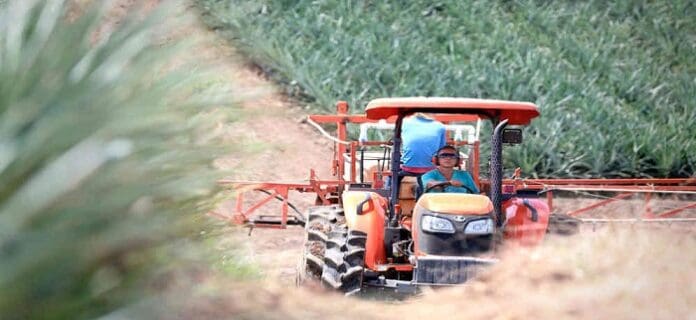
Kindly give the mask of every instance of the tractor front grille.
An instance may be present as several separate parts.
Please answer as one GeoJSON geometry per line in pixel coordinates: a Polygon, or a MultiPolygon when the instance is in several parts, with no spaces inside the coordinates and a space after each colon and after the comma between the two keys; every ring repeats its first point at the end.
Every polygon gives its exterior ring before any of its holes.
{"type": "Polygon", "coordinates": [[[490,265],[497,260],[491,259],[468,257],[445,257],[427,256],[417,258],[416,268],[414,272],[415,276],[415,282],[418,284],[460,284],[465,282],[474,276],[478,270],[485,266],[490,265]]]}

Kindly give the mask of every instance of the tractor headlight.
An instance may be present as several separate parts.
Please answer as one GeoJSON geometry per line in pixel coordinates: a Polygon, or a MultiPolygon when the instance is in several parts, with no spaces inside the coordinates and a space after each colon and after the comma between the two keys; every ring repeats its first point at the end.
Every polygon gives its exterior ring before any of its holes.
{"type": "Polygon", "coordinates": [[[491,218],[475,220],[470,222],[466,225],[464,230],[465,234],[476,235],[489,234],[493,233],[493,221],[491,218]]]}
{"type": "Polygon", "coordinates": [[[455,233],[455,228],[451,221],[446,219],[428,215],[424,215],[421,221],[421,225],[423,230],[428,232],[441,233],[446,233],[451,234],[455,233]]]}

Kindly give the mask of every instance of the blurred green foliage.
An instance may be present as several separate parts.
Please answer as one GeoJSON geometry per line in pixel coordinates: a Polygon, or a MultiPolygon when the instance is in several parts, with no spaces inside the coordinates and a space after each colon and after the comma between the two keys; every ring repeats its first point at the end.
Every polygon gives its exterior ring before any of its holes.
{"type": "Polygon", "coordinates": [[[193,245],[193,222],[203,220],[200,213],[212,207],[216,194],[215,179],[221,174],[212,167],[212,158],[226,150],[210,131],[226,111],[211,108],[225,95],[206,85],[209,81],[202,65],[191,65],[180,55],[187,46],[165,40],[160,26],[164,26],[164,9],[146,17],[127,16],[108,34],[103,28],[109,23],[101,7],[91,7],[77,17],[68,17],[68,4],[59,0],[35,1],[11,0],[0,7],[0,182],[0,319],[48,318],[67,319],[93,317],[124,310],[135,303],[142,305],[154,300],[163,288],[152,285],[155,279],[169,283],[165,270],[187,260],[185,249],[193,245]]]}
{"type": "Polygon", "coordinates": [[[526,131],[524,145],[506,149],[506,167],[520,166],[527,175],[541,177],[560,177],[693,176],[696,168],[696,25],[696,4],[687,0],[665,1],[628,0],[615,2],[597,1],[545,1],[531,0],[509,1],[347,1],[335,0],[265,1],[197,0],[208,14],[210,26],[225,30],[247,56],[284,84],[289,94],[308,100],[322,112],[333,112],[335,100],[347,100],[357,112],[371,99],[389,96],[451,96],[504,99],[536,102],[543,114],[526,131]]]}

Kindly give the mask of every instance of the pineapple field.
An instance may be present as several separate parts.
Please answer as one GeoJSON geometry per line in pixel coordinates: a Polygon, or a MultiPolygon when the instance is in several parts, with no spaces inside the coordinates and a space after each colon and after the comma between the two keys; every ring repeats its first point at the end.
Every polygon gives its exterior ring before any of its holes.
{"type": "MultiPolygon", "coordinates": [[[[647,227],[639,224],[587,225],[576,236],[549,236],[538,248],[509,247],[500,251],[500,262],[463,286],[429,290],[403,300],[347,297],[319,288],[295,287],[295,273],[303,242],[301,227],[244,229],[208,214],[234,209],[234,192],[217,183],[222,177],[254,181],[291,181],[304,179],[313,167],[319,177],[329,178],[333,144],[303,120],[310,113],[331,113],[336,100],[346,99],[356,113],[372,98],[392,96],[462,96],[533,101],[543,115],[525,130],[525,143],[507,149],[505,168],[520,167],[525,175],[536,177],[693,177],[696,166],[695,44],[694,5],[689,2],[555,2],[527,1],[419,2],[272,1],[264,2],[208,0],[184,1],[0,0],[0,255],[0,319],[154,318],[159,319],[294,319],[547,318],[686,319],[696,317],[694,279],[696,237],[692,228],[675,224],[647,227]]],[[[645,210],[642,198],[632,197],[590,215],[631,217],[645,210]]],[[[652,209],[670,210],[694,201],[693,194],[654,196],[652,209]]],[[[556,202],[559,208],[604,198],[607,194],[570,194],[556,202]]],[[[301,212],[314,203],[314,195],[292,194],[292,204],[301,212]]],[[[695,208],[683,211],[679,217],[693,218],[695,208]]],[[[278,202],[263,210],[277,212],[278,202]]]]}

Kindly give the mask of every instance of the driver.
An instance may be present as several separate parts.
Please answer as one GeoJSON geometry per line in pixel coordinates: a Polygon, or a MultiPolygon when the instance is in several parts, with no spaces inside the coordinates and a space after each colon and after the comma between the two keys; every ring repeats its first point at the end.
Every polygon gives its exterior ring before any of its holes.
{"type": "Polygon", "coordinates": [[[473,180],[469,172],[462,170],[454,169],[460,165],[460,158],[458,150],[454,147],[450,145],[446,145],[438,150],[433,157],[433,161],[437,168],[426,173],[421,176],[422,183],[425,187],[426,192],[470,193],[476,194],[480,193],[473,180]]]}

